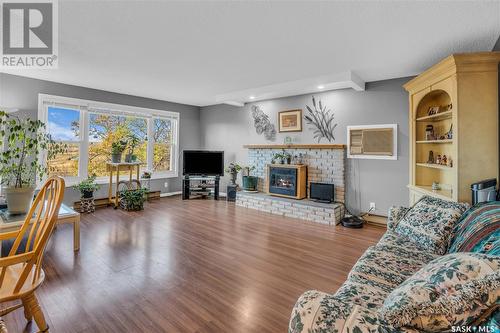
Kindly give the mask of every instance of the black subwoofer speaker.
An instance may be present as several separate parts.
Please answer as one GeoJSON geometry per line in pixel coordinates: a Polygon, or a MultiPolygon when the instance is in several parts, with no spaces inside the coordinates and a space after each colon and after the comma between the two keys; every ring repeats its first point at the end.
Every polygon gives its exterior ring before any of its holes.
{"type": "Polygon", "coordinates": [[[227,201],[231,201],[232,202],[236,201],[236,197],[237,187],[232,185],[228,185],[227,188],[226,195],[227,201]]]}

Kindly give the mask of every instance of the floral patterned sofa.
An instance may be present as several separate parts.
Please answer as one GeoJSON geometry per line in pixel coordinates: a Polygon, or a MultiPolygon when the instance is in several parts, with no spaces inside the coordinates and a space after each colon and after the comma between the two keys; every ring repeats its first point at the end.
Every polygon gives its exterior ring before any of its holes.
{"type": "MultiPolygon", "coordinates": [[[[301,295],[293,308],[289,324],[289,333],[306,332],[310,333],[343,332],[353,333],[370,332],[422,332],[412,327],[393,327],[381,318],[378,312],[387,297],[392,291],[429,262],[443,255],[449,246],[454,225],[452,224],[441,229],[441,233],[449,233],[450,237],[444,237],[447,244],[441,244],[441,249],[429,247],[426,231],[423,227],[424,232],[417,241],[413,241],[404,235],[404,231],[398,229],[398,222],[409,212],[409,208],[399,207],[391,207],[388,216],[388,230],[377,244],[367,249],[352,269],[343,285],[339,288],[335,294],[330,294],[314,290],[308,291],[301,295]]],[[[436,214],[436,212],[417,212],[421,214],[436,214]]],[[[500,202],[497,208],[500,210],[500,202]]]]}

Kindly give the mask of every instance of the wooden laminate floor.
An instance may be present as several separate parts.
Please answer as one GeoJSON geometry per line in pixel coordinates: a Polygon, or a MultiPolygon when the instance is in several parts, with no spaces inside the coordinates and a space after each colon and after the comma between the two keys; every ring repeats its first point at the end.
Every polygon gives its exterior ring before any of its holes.
{"type": "MultiPolygon", "coordinates": [[[[72,249],[72,230],[70,225],[60,226],[48,245],[45,257],[46,280],[37,294],[52,332],[282,332],[286,332],[290,311],[297,297],[305,290],[316,289],[328,292],[334,292],[345,279],[348,271],[367,247],[374,244],[385,230],[370,225],[362,229],[347,229],[287,218],[238,207],[231,203],[205,200],[182,201],[179,197],[170,197],[147,204],[145,211],[130,213],[110,208],[97,210],[94,214],[82,216],[80,254],[74,255],[72,249]]],[[[4,317],[10,332],[36,332],[36,324],[26,325],[22,309],[4,317]]]]}

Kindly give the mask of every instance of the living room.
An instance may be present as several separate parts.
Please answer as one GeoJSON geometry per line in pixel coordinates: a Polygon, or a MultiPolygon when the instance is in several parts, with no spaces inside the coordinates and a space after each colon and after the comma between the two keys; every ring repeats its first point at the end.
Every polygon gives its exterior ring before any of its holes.
{"type": "Polygon", "coordinates": [[[460,332],[467,331],[498,332],[500,320],[499,84],[500,56],[500,1],[479,2],[265,1],[38,1],[34,3],[2,0],[2,62],[0,66],[0,267],[0,332],[460,332]]]}

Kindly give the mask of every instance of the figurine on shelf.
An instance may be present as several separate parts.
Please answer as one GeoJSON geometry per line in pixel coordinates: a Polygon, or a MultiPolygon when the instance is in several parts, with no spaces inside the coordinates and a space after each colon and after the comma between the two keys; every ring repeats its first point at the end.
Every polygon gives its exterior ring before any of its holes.
{"type": "Polygon", "coordinates": [[[441,189],[441,188],[438,182],[434,181],[432,184],[431,190],[432,189],[433,191],[437,191],[441,189]]]}
{"type": "Polygon", "coordinates": [[[448,105],[442,107],[440,111],[440,112],[444,112],[452,110],[452,104],[448,104],[448,105]]]}
{"type": "Polygon", "coordinates": [[[428,113],[427,111],[428,116],[434,115],[438,113],[440,108],[439,106],[431,106],[430,108],[429,106],[428,113]]]}
{"type": "Polygon", "coordinates": [[[433,125],[427,125],[425,130],[426,138],[427,141],[434,140],[435,138],[434,128],[433,125]]]}
{"type": "Polygon", "coordinates": [[[436,158],[436,159],[435,163],[439,165],[441,164],[441,155],[438,154],[436,158]]]}
{"type": "Polygon", "coordinates": [[[453,162],[451,156],[448,158],[448,165],[450,168],[453,167],[453,162]]]}
{"type": "Polygon", "coordinates": [[[453,128],[452,130],[453,124],[451,124],[450,127],[449,131],[446,134],[446,138],[451,140],[452,138],[453,140],[453,128]]]}
{"type": "Polygon", "coordinates": [[[446,166],[447,164],[447,156],[445,155],[444,154],[441,160],[441,165],[446,166]]]}
{"type": "Polygon", "coordinates": [[[433,164],[434,162],[434,154],[432,150],[430,150],[429,153],[428,159],[427,163],[429,164],[433,164]]]}

